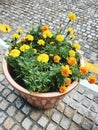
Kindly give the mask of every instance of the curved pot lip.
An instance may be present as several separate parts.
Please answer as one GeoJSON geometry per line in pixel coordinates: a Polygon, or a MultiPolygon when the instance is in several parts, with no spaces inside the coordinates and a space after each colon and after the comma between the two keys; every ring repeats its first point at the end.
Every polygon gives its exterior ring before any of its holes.
{"type": "Polygon", "coordinates": [[[31,95],[37,97],[42,97],[40,98],[45,97],[46,98],[51,97],[55,97],[62,96],[68,93],[72,90],[77,86],[79,82],[77,81],[72,82],[72,84],[71,85],[67,87],[67,91],[64,93],[56,92],[52,92],[42,93],[34,92],[30,93],[27,89],[24,88],[16,82],[14,81],[9,72],[8,69],[7,61],[6,61],[5,57],[3,57],[2,64],[3,74],[4,72],[5,77],[10,84],[18,91],[20,91],[25,94],[31,95]]]}

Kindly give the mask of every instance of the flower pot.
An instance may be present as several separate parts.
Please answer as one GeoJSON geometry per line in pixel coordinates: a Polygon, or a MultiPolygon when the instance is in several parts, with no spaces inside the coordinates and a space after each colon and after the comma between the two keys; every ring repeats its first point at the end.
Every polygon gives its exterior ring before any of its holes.
{"type": "Polygon", "coordinates": [[[11,76],[9,71],[7,62],[6,62],[5,58],[3,58],[2,65],[4,74],[9,83],[13,86],[16,91],[19,91],[17,92],[25,98],[23,99],[26,99],[29,103],[38,108],[43,109],[47,109],[52,108],[57,105],[59,100],[60,100],[68,93],[76,87],[78,83],[79,82],[75,81],[68,87],[66,92],[65,93],[55,92],[41,93],[33,92],[31,93],[26,89],[21,86],[16,82],[15,82],[11,76]]]}

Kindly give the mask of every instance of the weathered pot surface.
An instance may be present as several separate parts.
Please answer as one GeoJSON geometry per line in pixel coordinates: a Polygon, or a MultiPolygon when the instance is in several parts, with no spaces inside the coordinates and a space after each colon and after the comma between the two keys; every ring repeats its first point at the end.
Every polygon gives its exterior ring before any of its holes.
{"type": "Polygon", "coordinates": [[[68,87],[66,92],[64,93],[56,92],[40,93],[34,92],[30,93],[27,89],[24,88],[16,82],[14,81],[9,72],[7,62],[5,59],[6,58],[3,58],[2,65],[4,74],[9,83],[13,86],[15,90],[17,90],[19,94],[23,96],[29,103],[38,108],[43,109],[47,109],[52,108],[57,105],[59,100],[61,99],[68,93],[75,88],[78,84],[78,83],[79,82],[75,81],[68,87]]]}

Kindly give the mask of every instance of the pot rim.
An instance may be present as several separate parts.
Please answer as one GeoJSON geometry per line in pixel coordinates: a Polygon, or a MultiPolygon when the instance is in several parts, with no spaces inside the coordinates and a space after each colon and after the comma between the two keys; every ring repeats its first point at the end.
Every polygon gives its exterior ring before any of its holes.
{"type": "Polygon", "coordinates": [[[39,97],[43,98],[42,97],[48,98],[49,97],[55,97],[62,96],[68,93],[72,90],[77,86],[79,82],[78,81],[74,81],[71,83],[72,84],[67,87],[67,91],[63,93],[57,92],[50,92],[42,93],[34,92],[30,93],[27,89],[24,88],[16,82],[15,81],[11,76],[8,70],[8,65],[6,60],[5,57],[3,57],[2,62],[2,67],[3,73],[5,76],[5,77],[7,80],[14,88],[15,89],[18,91],[21,91],[22,93],[37,97],[41,98],[39,97]]]}

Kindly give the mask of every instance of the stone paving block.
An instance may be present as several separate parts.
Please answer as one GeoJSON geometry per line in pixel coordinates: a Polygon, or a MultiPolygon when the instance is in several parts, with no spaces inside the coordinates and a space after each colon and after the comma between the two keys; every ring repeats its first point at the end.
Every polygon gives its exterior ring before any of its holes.
{"type": "Polygon", "coordinates": [[[84,98],[83,97],[80,93],[76,92],[75,92],[73,96],[73,99],[77,101],[78,102],[82,102],[80,101],[84,98]]]}
{"type": "Polygon", "coordinates": [[[15,125],[12,129],[13,130],[22,130],[20,126],[19,125],[15,125]]]}
{"type": "Polygon", "coordinates": [[[83,116],[78,113],[75,113],[73,117],[73,121],[77,124],[80,125],[82,123],[83,117],[83,116]]]}
{"type": "Polygon", "coordinates": [[[18,97],[13,93],[12,93],[8,95],[7,100],[11,102],[15,102],[13,101],[18,97]]]}
{"type": "Polygon", "coordinates": [[[38,124],[43,127],[47,127],[46,126],[49,120],[46,116],[42,115],[38,121],[38,124]]]}
{"type": "Polygon", "coordinates": [[[64,111],[64,115],[68,117],[68,118],[72,118],[75,112],[75,110],[68,106],[67,105],[64,111]]]}
{"type": "Polygon", "coordinates": [[[14,124],[15,123],[13,119],[9,117],[4,121],[4,125],[3,123],[5,129],[6,129],[10,130],[14,124]]]}
{"type": "Polygon", "coordinates": [[[94,112],[88,111],[85,116],[90,120],[93,122],[94,122],[96,115],[94,112]]]}
{"type": "Polygon", "coordinates": [[[85,107],[90,108],[88,107],[92,104],[91,103],[90,99],[86,98],[85,97],[82,101],[82,103],[85,107]]]}
{"type": "Polygon", "coordinates": [[[35,121],[39,119],[41,115],[41,112],[37,110],[33,110],[30,114],[30,116],[34,121],[35,119],[35,121]]]}
{"type": "Polygon", "coordinates": [[[25,130],[29,130],[31,127],[32,124],[33,126],[33,122],[34,121],[30,120],[28,117],[24,119],[22,123],[22,125],[25,130]]]}
{"type": "Polygon", "coordinates": [[[0,127],[1,125],[6,118],[7,118],[7,114],[2,111],[0,111],[0,127]]]}
{"type": "Polygon", "coordinates": [[[9,108],[8,106],[7,113],[9,116],[13,116],[15,113],[17,109],[13,106],[10,106],[9,108]]]}
{"type": "Polygon", "coordinates": [[[63,112],[65,107],[65,104],[64,103],[60,101],[57,106],[57,110],[60,110],[58,111],[63,112]]]}
{"type": "Polygon", "coordinates": [[[53,123],[54,122],[49,122],[48,126],[47,126],[46,130],[57,130],[57,124],[53,123]]]}
{"type": "Polygon", "coordinates": [[[73,121],[69,129],[70,130],[79,130],[78,124],[77,126],[73,121]]]}
{"type": "Polygon", "coordinates": [[[77,112],[78,110],[78,113],[82,114],[80,115],[85,115],[85,114],[88,110],[89,109],[80,104],[80,107],[79,105],[77,112]]]}
{"type": "Polygon", "coordinates": [[[3,97],[5,97],[9,95],[11,91],[8,89],[4,89],[4,91],[2,93],[3,97]]]}
{"type": "Polygon", "coordinates": [[[19,122],[20,122],[24,119],[25,115],[21,112],[20,111],[15,115],[15,119],[19,122]]]}
{"type": "Polygon", "coordinates": [[[82,126],[82,128],[87,130],[91,130],[93,126],[93,122],[92,122],[89,120],[85,118],[83,121],[82,126]]]}
{"type": "Polygon", "coordinates": [[[98,104],[97,104],[94,102],[92,102],[90,109],[92,111],[96,113],[98,113],[98,104]]]}
{"type": "Polygon", "coordinates": [[[62,121],[61,119],[60,125],[63,129],[64,127],[64,130],[68,130],[70,126],[71,123],[69,119],[64,116],[63,115],[62,121]]]}
{"type": "Polygon", "coordinates": [[[30,113],[31,109],[30,105],[29,104],[25,104],[22,109],[22,112],[27,115],[30,113]]]}
{"type": "Polygon", "coordinates": [[[57,123],[59,123],[60,122],[62,117],[62,113],[56,110],[53,114],[52,116],[52,120],[57,123]]]}
{"type": "MultiPolygon", "coordinates": [[[[50,109],[44,110],[44,114],[50,118],[53,114],[55,110],[54,108],[52,109],[50,109]]],[[[60,109],[61,111],[63,110],[61,109],[60,109]]]]}
{"type": "Polygon", "coordinates": [[[5,88],[1,83],[0,85],[0,92],[5,88]]]}
{"type": "Polygon", "coordinates": [[[15,106],[19,109],[24,103],[24,102],[23,98],[19,97],[15,100],[15,106]]]}
{"type": "Polygon", "coordinates": [[[1,101],[0,106],[1,109],[4,110],[8,107],[9,103],[9,102],[4,99],[4,100],[1,101]]]}
{"type": "Polygon", "coordinates": [[[42,128],[41,128],[36,124],[35,123],[31,129],[32,130],[42,130],[42,128]]]}

